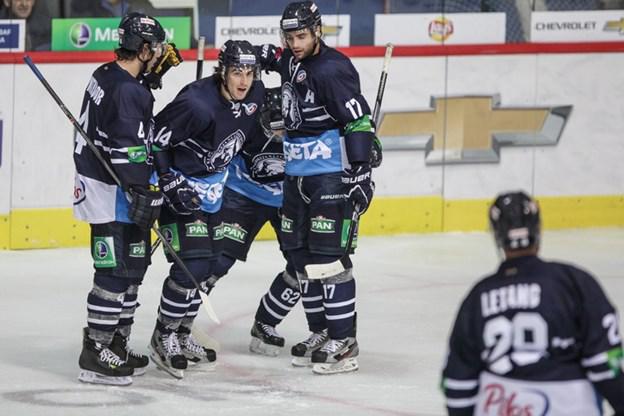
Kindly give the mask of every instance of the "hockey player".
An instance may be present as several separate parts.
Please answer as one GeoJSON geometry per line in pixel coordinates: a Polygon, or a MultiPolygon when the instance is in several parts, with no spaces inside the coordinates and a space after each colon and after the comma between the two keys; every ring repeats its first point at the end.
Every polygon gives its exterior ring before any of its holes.
{"type": "MultiPolygon", "coordinates": [[[[261,81],[255,80],[259,72],[253,47],[247,41],[230,41],[223,44],[218,57],[218,64],[213,75],[185,86],[173,101],[156,116],[156,145],[155,162],[161,187],[167,203],[163,208],[159,221],[160,228],[198,282],[207,289],[218,252],[211,235],[214,229],[219,229],[220,221],[217,214],[222,204],[222,195],[229,164],[255,130],[264,96],[264,87],[261,81]]],[[[175,377],[182,378],[188,361],[210,363],[216,360],[216,351],[200,346],[191,335],[191,326],[200,306],[201,300],[193,282],[177,264],[173,262],[169,275],[164,281],[156,325],[150,344],[151,356],[157,365],[175,377]]]]}
{"type": "Polygon", "coordinates": [[[490,223],[497,245],[504,254],[504,260],[494,274],[479,281],[471,290],[461,305],[450,338],[448,359],[444,369],[442,385],[449,415],[523,415],[568,415],[597,416],[602,414],[600,396],[606,398],[618,416],[624,415],[624,376],[622,372],[622,345],[619,333],[617,313],[594,277],[572,265],[544,261],[537,256],[540,242],[540,215],[537,203],[522,191],[498,195],[489,212],[490,223]]]}
{"type": "Polygon", "coordinates": [[[129,350],[128,341],[137,303],[137,292],[150,261],[150,227],[158,216],[163,199],[159,191],[150,189],[149,180],[152,170],[150,159],[153,124],[152,111],[154,99],[150,90],[145,84],[144,74],[148,73],[152,81],[158,80],[169,67],[179,64],[180,58],[174,46],[165,44],[165,31],[156,19],[139,13],[131,13],[123,18],[119,27],[119,47],[115,51],[117,60],[102,65],[93,73],[85,92],[79,122],[122,183],[120,188],[80,135],[76,135],[74,154],[76,177],[74,192],[74,215],[91,224],[91,249],[95,271],[93,287],[87,298],[87,324],[83,336],[83,347],[79,360],[80,371],[79,380],[91,383],[126,385],[132,382],[132,375],[143,374],[148,363],[148,357],[129,350]]]}
{"type": "Polygon", "coordinates": [[[346,247],[349,233],[354,232],[351,219],[355,209],[360,215],[366,211],[372,197],[374,186],[371,180],[371,149],[374,135],[369,106],[361,93],[358,73],[348,58],[322,41],[321,15],[316,5],[310,1],[288,3],[283,13],[280,23],[285,48],[283,52],[271,45],[264,45],[258,48],[264,69],[279,71],[282,79],[282,109],[287,135],[284,140],[284,151],[286,160],[281,228],[283,235],[283,246],[294,263],[302,290],[303,302],[312,334],[307,341],[328,339],[324,334],[326,330],[330,338],[328,342],[315,343],[299,351],[304,356],[311,356],[314,372],[324,374],[357,370],[358,345],[355,336],[355,283],[349,254],[353,247],[346,247]]]}

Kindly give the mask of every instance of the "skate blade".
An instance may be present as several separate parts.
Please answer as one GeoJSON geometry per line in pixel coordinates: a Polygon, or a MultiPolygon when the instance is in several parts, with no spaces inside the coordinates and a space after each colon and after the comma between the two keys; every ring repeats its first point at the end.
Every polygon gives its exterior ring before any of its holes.
{"type": "Polygon", "coordinates": [[[184,379],[184,370],[178,369],[173,368],[167,365],[161,360],[159,355],[150,348],[150,359],[156,364],[157,368],[164,371],[174,377],[178,379],[184,379]]]}
{"type": "Polygon", "coordinates": [[[141,376],[145,374],[147,370],[147,366],[143,367],[135,367],[134,369],[133,376],[141,376]]]}
{"type": "Polygon", "coordinates": [[[313,373],[323,375],[351,372],[358,370],[359,366],[356,358],[347,358],[335,363],[318,363],[314,364],[312,369],[313,373]]]}
{"type": "Polygon", "coordinates": [[[132,384],[133,380],[131,376],[122,376],[118,377],[110,376],[103,375],[92,371],[86,370],[81,370],[78,377],[78,380],[85,383],[96,384],[110,385],[119,386],[126,386],[132,384]]]}
{"type": "Polygon", "coordinates": [[[293,357],[291,361],[292,366],[297,367],[308,367],[312,366],[312,363],[310,357],[293,357]]]}
{"type": "Polygon", "coordinates": [[[190,361],[188,361],[189,367],[187,367],[187,370],[191,370],[194,372],[212,372],[216,370],[217,365],[216,361],[212,361],[212,362],[205,360],[201,360],[196,362],[190,361]]]}
{"type": "Polygon", "coordinates": [[[275,357],[279,355],[282,348],[274,345],[267,344],[263,342],[258,338],[252,337],[249,347],[250,352],[256,353],[262,355],[268,356],[275,357]]]}

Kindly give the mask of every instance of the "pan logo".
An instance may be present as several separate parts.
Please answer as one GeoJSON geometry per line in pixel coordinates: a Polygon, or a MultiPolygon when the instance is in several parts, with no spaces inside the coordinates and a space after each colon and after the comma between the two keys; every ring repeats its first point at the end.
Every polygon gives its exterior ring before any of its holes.
{"type": "Polygon", "coordinates": [[[377,135],[382,139],[384,148],[388,150],[424,150],[426,165],[481,163],[498,163],[500,159],[500,148],[506,146],[541,146],[557,144],[572,110],[572,106],[533,108],[520,107],[512,108],[500,108],[500,96],[468,96],[431,98],[431,109],[422,111],[388,112],[383,114],[377,135]]]}
{"type": "Polygon", "coordinates": [[[71,26],[69,33],[70,41],[73,46],[77,48],[84,48],[89,44],[91,36],[91,28],[86,23],[78,22],[71,26]]]}

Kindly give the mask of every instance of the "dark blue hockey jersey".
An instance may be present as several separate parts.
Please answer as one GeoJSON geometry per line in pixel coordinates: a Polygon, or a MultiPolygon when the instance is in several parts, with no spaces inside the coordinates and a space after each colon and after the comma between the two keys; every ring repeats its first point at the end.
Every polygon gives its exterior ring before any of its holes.
{"type": "Polygon", "coordinates": [[[264,99],[264,87],[261,81],[254,81],[246,98],[239,102],[231,102],[223,97],[215,78],[211,76],[191,83],[184,87],[172,102],[167,105],[156,117],[156,133],[155,142],[159,151],[167,151],[171,157],[171,168],[185,177],[198,193],[202,201],[202,210],[215,213],[220,208],[223,189],[227,176],[227,166],[239,152],[258,124],[259,111],[264,99]]]}
{"type": "MultiPolygon", "coordinates": [[[[115,62],[110,62],[99,67],[93,74],[86,89],[79,119],[79,123],[99,150],[104,159],[108,161],[126,189],[130,185],[147,186],[152,169],[149,159],[153,128],[152,112],[154,99],[151,91],[115,62]]],[[[127,216],[129,201],[121,189],[101,164],[80,134],[75,134],[74,161],[76,168],[74,195],[74,215],[79,219],[92,223],[105,223],[113,221],[130,222],[127,216]]]]}
{"type": "Polygon", "coordinates": [[[585,272],[573,266],[554,262],[545,262],[533,255],[503,262],[497,273],[482,280],[471,290],[461,306],[450,338],[448,360],[443,372],[443,386],[450,415],[570,415],[597,416],[601,414],[594,387],[617,409],[624,412],[624,377],[622,373],[622,347],[616,312],[595,279],[585,272]]]}
{"type": "Polygon", "coordinates": [[[285,160],[283,153],[283,144],[266,137],[259,124],[257,130],[245,144],[240,154],[234,158],[229,167],[229,175],[225,186],[261,204],[281,208],[283,196],[283,184],[285,160]]]}
{"type": "Polygon", "coordinates": [[[368,162],[373,134],[373,129],[370,122],[370,108],[361,93],[359,75],[349,59],[345,55],[321,42],[319,53],[296,62],[290,50],[286,49],[280,54],[271,53],[274,47],[265,44],[259,51],[260,59],[265,68],[279,72],[282,80],[282,111],[287,132],[287,137],[284,141],[284,152],[286,159],[286,173],[295,176],[307,176],[325,173],[338,172],[349,166],[350,162],[368,162]]]}

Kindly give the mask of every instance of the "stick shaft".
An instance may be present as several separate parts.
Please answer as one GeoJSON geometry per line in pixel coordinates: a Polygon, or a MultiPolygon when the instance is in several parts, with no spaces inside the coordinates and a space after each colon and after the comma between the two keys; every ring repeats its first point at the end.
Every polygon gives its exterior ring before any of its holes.
{"type": "Polygon", "coordinates": [[[201,36],[198,41],[197,55],[196,72],[196,80],[202,79],[203,75],[204,52],[205,48],[205,37],[201,36]]]}
{"type": "Polygon", "coordinates": [[[378,126],[379,119],[381,106],[386,85],[390,61],[391,59],[394,46],[390,43],[386,44],[386,48],[382,70],[378,87],[374,110],[372,116],[375,126],[378,126]]]}

